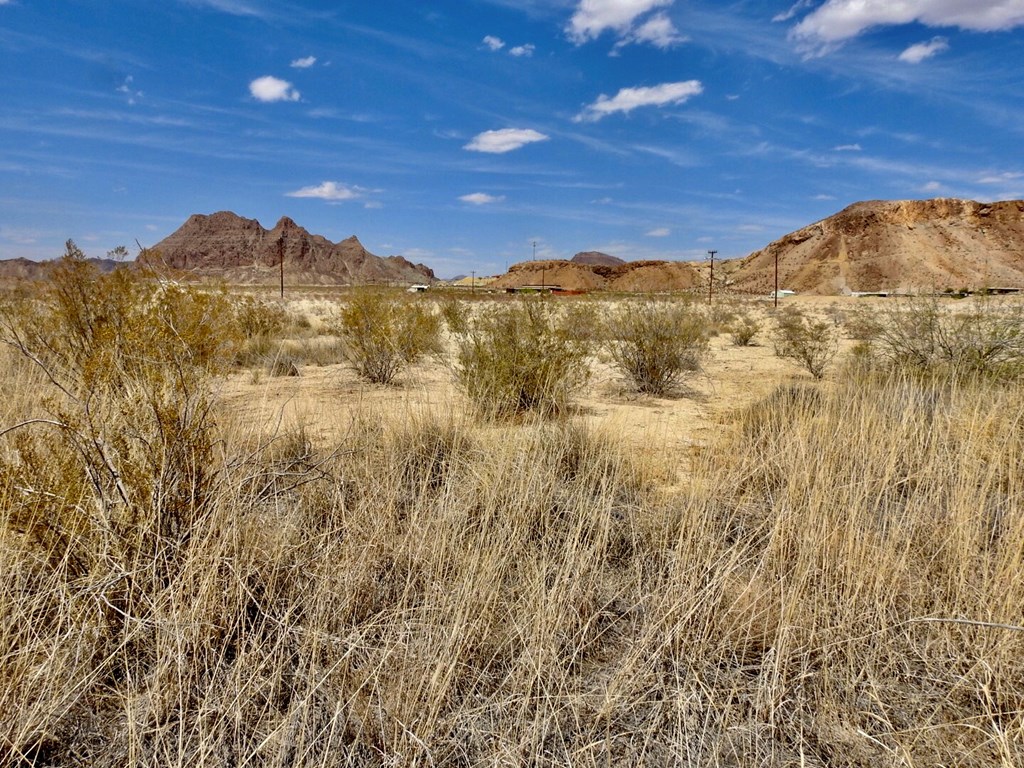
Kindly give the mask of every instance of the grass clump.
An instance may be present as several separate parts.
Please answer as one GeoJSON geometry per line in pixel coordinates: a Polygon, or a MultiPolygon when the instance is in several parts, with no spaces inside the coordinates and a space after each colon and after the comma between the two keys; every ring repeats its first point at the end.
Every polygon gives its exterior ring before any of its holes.
{"type": "Polygon", "coordinates": [[[357,289],[339,312],[336,331],[342,342],[343,355],[356,374],[368,382],[379,384],[390,384],[408,366],[418,361],[426,354],[440,351],[440,319],[422,303],[394,296],[382,291],[373,289],[357,289]]]}
{"type": "Polygon", "coordinates": [[[607,322],[607,339],[605,344],[614,365],[627,379],[637,392],[654,395],[663,395],[672,391],[684,376],[700,370],[708,349],[708,322],[703,313],[687,303],[646,301],[625,303],[613,311],[607,322]]]}
{"type": "Polygon", "coordinates": [[[545,416],[556,416],[565,412],[573,396],[589,379],[587,359],[589,344],[575,335],[553,305],[548,302],[529,299],[493,305],[480,310],[464,333],[458,337],[455,370],[456,380],[479,412],[489,418],[506,418],[529,412],[545,416]]]}
{"type": "Polygon", "coordinates": [[[776,355],[796,362],[816,379],[822,379],[838,350],[838,338],[833,325],[828,322],[809,317],[794,306],[781,311],[776,320],[776,326],[773,342],[776,355]]]}

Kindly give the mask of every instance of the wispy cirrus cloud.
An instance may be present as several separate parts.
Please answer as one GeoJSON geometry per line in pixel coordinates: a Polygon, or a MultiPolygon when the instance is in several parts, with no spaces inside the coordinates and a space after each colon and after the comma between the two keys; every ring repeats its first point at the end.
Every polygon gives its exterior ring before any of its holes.
{"type": "Polygon", "coordinates": [[[574,122],[594,122],[614,113],[628,113],[637,108],[649,106],[659,107],[684,103],[694,96],[703,93],[703,84],[697,80],[685,81],[661,84],[656,86],[623,88],[614,96],[600,95],[596,101],[584,108],[582,112],[573,118],[574,122]]]}
{"type": "Polygon", "coordinates": [[[549,136],[532,129],[513,129],[490,130],[480,133],[464,146],[465,150],[493,154],[501,154],[516,150],[529,144],[548,140],[549,136]]]}
{"type": "Polygon", "coordinates": [[[479,206],[497,203],[505,200],[505,196],[495,196],[485,193],[477,192],[460,196],[459,200],[470,204],[479,206]]]}
{"type": "Polygon", "coordinates": [[[360,187],[347,185],[334,181],[325,181],[318,185],[304,187],[292,192],[285,193],[285,196],[295,198],[311,198],[337,202],[357,199],[363,196],[366,190],[360,187]]]}
{"type": "Polygon", "coordinates": [[[301,94],[290,82],[271,76],[263,76],[252,81],[249,85],[250,94],[258,101],[267,103],[283,101],[297,101],[301,98],[301,94]]]}
{"type": "Polygon", "coordinates": [[[927,42],[915,44],[910,46],[902,52],[898,58],[901,61],[906,63],[917,64],[938,54],[949,50],[949,44],[947,38],[938,36],[927,42]]]}
{"type": "Polygon", "coordinates": [[[671,235],[671,230],[666,227],[657,227],[646,232],[645,235],[648,237],[653,237],[657,238],[666,237],[671,235]]]}

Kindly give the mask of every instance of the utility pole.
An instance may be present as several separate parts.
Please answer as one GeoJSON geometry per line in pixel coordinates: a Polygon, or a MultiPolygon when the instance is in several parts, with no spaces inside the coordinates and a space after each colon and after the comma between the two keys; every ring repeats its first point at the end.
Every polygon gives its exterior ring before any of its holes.
{"type": "Polygon", "coordinates": [[[475,294],[475,270],[471,270],[471,293],[475,294]]]}
{"type": "Polygon", "coordinates": [[[708,252],[710,256],[710,265],[709,288],[708,300],[709,306],[712,302],[714,267],[714,257],[718,251],[716,250],[709,250],[708,252]]]}
{"type": "Polygon", "coordinates": [[[278,245],[279,255],[279,268],[280,290],[280,298],[284,300],[284,247],[283,240],[281,240],[278,245]]]}
{"type": "Polygon", "coordinates": [[[778,296],[779,292],[778,273],[778,250],[776,249],[774,257],[774,308],[778,308],[778,296]]]}

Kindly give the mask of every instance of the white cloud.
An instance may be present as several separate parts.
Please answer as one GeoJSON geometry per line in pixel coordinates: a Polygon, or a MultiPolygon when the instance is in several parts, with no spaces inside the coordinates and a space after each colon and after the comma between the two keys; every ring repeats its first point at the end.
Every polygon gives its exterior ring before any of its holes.
{"type": "Polygon", "coordinates": [[[928,42],[915,44],[904,50],[898,57],[900,61],[913,64],[917,64],[923,61],[949,49],[949,45],[946,38],[938,36],[928,42]]]}
{"type": "Polygon", "coordinates": [[[684,42],[688,39],[681,35],[665,13],[657,13],[645,22],[631,31],[616,44],[616,49],[631,43],[649,43],[663,50],[684,42]]]}
{"type": "Polygon", "coordinates": [[[920,187],[920,191],[926,193],[933,193],[941,191],[944,187],[940,182],[934,180],[927,183],[920,187]]]}
{"type": "Polygon", "coordinates": [[[671,233],[671,229],[664,227],[660,227],[658,228],[652,229],[646,232],[646,236],[651,237],[668,237],[671,233]]]}
{"type": "Polygon", "coordinates": [[[875,26],[908,24],[916,22],[933,27],[954,27],[975,31],[992,31],[1009,29],[1024,24],[1024,2],[1016,0],[828,0],[793,27],[792,34],[794,38],[807,44],[818,53],[823,53],[841,42],[854,37],[875,26]]]}
{"type": "Polygon", "coordinates": [[[342,201],[355,199],[361,197],[364,190],[358,187],[350,187],[335,181],[325,181],[318,185],[305,187],[285,194],[289,197],[300,198],[313,198],[331,201],[342,201]]]}
{"type": "MultiPolygon", "coordinates": [[[[635,35],[634,23],[642,16],[658,8],[672,5],[675,0],[580,0],[566,30],[569,38],[578,45],[597,38],[606,30],[614,30],[623,38],[628,38],[632,31],[635,35]]],[[[678,34],[672,26],[672,35],[678,34]]]]}
{"type": "Polygon", "coordinates": [[[858,152],[862,151],[862,146],[858,143],[851,144],[839,145],[833,148],[834,151],[845,152],[858,152]]]}
{"type": "Polygon", "coordinates": [[[484,37],[482,42],[492,51],[498,51],[505,47],[505,42],[496,36],[488,35],[484,37]]]}
{"type": "Polygon", "coordinates": [[[1024,178],[1024,173],[1006,172],[1002,173],[983,177],[978,180],[978,183],[987,185],[994,184],[1000,184],[1017,181],[1024,178]]]}
{"type": "Polygon", "coordinates": [[[463,148],[470,151],[498,154],[509,152],[520,148],[528,144],[548,140],[548,136],[532,129],[503,129],[486,131],[476,136],[463,148]]]}
{"type": "Polygon", "coordinates": [[[460,196],[458,200],[475,205],[483,205],[501,202],[505,200],[505,196],[494,196],[480,192],[460,196]]]}
{"type": "MultiPolygon", "coordinates": [[[[116,89],[118,93],[126,94],[129,105],[135,105],[138,99],[142,98],[144,94],[141,90],[136,90],[133,84],[134,80],[133,76],[129,75],[125,79],[121,85],[116,89]]],[[[3,0],[0,0],[0,4],[3,4],[3,0]]]]}
{"type": "Polygon", "coordinates": [[[304,69],[312,67],[316,62],[317,58],[311,55],[306,57],[301,58],[291,61],[290,66],[294,68],[304,69]]]}
{"type": "Polygon", "coordinates": [[[670,104],[680,104],[703,92],[703,85],[697,79],[673,83],[666,83],[651,87],[622,88],[613,98],[603,94],[594,102],[589,105],[578,115],[574,118],[574,122],[589,121],[596,121],[608,115],[618,112],[629,112],[636,108],[646,106],[664,106],[670,104]]]}
{"type": "Polygon", "coordinates": [[[775,15],[772,19],[773,22],[782,22],[790,20],[804,10],[814,5],[815,0],[799,0],[786,11],[775,15]]]}
{"type": "Polygon", "coordinates": [[[509,50],[509,54],[515,57],[531,57],[535,50],[535,45],[531,44],[525,44],[523,45],[515,46],[509,50]]]}
{"type": "Polygon", "coordinates": [[[263,76],[252,81],[249,85],[249,89],[252,96],[260,102],[295,101],[300,100],[300,93],[294,88],[290,82],[271,76],[263,76]]]}
{"type": "Polygon", "coordinates": [[[833,201],[837,199],[835,196],[827,194],[818,194],[811,199],[818,201],[833,201]]]}

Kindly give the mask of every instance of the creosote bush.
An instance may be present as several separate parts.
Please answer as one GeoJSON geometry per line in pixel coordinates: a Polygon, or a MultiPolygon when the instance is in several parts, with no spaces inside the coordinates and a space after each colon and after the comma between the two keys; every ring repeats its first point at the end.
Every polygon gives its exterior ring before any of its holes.
{"type": "Polygon", "coordinates": [[[850,332],[864,344],[864,356],[880,367],[921,372],[1018,378],[1024,375],[1024,308],[1018,303],[1001,302],[986,296],[972,305],[952,305],[936,297],[912,297],[894,301],[879,311],[858,313],[851,319],[850,332]]]}
{"type": "Polygon", "coordinates": [[[357,289],[340,310],[336,330],[342,341],[342,351],[347,362],[360,377],[372,383],[389,384],[408,366],[420,360],[425,354],[440,352],[440,318],[423,302],[398,297],[377,289],[357,289]]]}
{"type": "Polygon", "coordinates": [[[605,346],[616,368],[625,376],[636,391],[646,394],[663,395],[672,391],[684,376],[700,370],[708,348],[708,321],[701,311],[690,304],[661,301],[626,302],[612,311],[607,321],[605,346]]]}
{"type": "Polygon", "coordinates": [[[456,380],[479,412],[489,418],[506,418],[529,412],[545,416],[556,416],[565,412],[573,396],[589,378],[587,359],[590,344],[576,336],[554,304],[540,299],[530,298],[480,308],[464,333],[458,336],[455,369],[456,380]]]}
{"type": "Polygon", "coordinates": [[[773,339],[774,349],[777,356],[794,360],[806,370],[816,379],[821,379],[838,351],[838,340],[834,325],[828,322],[809,317],[795,307],[789,307],[780,312],[776,319],[776,327],[773,339]]]}
{"type": "Polygon", "coordinates": [[[754,343],[754,339],[760,330],[761,326],[760,322],[749,313],[744,311],[737,314],[728,327],[729,337],[733,345],[738,346],[750,346],[754,343]]]}

